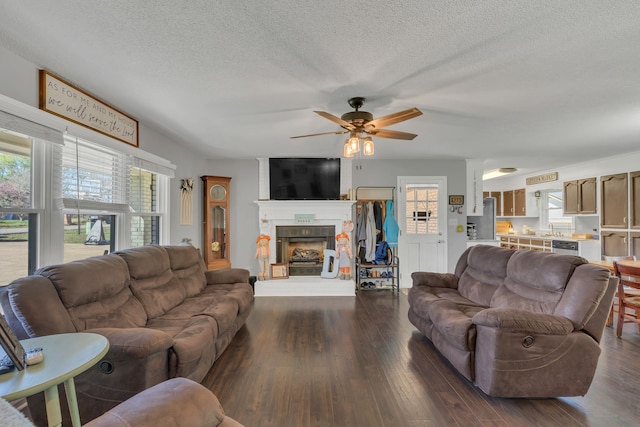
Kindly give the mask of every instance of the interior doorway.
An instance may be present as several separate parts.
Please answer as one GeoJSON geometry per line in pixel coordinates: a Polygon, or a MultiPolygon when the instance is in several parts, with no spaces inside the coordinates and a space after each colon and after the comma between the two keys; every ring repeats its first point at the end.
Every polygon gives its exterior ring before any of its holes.
{"type": "Polygon", "coordinates": [[[398,223],[400,230],[398,242],[398,251],[400,262],[400,287],[408,288],[412,286],[411,273],[415,271],[428,271],[442,273],[447,272],[447,244],[445,235],[447,218],[446,205],[446,188],[447,178],[443,176],[432,177],[408,176],[399,176],[397,181],[398,195],[398,223]]]}

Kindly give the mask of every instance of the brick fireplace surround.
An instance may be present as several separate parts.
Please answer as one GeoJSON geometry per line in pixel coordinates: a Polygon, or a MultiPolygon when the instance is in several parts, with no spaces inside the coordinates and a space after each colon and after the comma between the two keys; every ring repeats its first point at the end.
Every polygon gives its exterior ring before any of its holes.
{"type": "MultiPolygon", "coordinates": [[[[255,202],[259,207],[259,226],[261,232],[270,236],[271,263],[277,263],[277,243],[276,226],[298,226],[302,225],[323,226],[334,226],[336,234],[342,231],[342,224],[344,220],[351,220],[354,201],[344,201],[259,201],[255,202]]],[[[310,276],[291,276],[287,279],[279,279],[255,282],[255,296],[355,296],[355,280],[325,279],[318,275],[310,276]]],[[[352,264],[352,274],[354,269],[352,264]]]]}

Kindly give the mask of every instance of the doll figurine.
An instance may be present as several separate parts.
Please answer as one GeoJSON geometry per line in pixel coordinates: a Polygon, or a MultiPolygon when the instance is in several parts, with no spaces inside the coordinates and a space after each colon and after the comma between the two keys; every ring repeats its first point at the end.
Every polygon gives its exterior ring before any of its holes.
{"type": "Polygon", "coordinates": [[[337,243],[336,248],[336,256],[340,270],[340,279],[346,280],[351,278],[350,273],[351,258],[352,254],[348,234],[342,232],[337,235],[336,238],[337,243]]]}
{"type": "Polygon", "coordinates": [[[258,280],[267,280],[269,276],[268,270],[270,258],[270,244],[269,246],[270,237],[269,235],[261,234],[256,238],[256,253],[255,258],[258,260],[260,272],[259,270],[258,280]]]}

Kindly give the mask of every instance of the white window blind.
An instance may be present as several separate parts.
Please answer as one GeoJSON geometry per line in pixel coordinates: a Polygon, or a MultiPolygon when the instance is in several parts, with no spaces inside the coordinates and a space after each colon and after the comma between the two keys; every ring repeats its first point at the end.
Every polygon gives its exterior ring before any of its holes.
{"type": "Polygon", "coordinates": [[[0,111],[0,128],[2,128],[27,135],[31,137],[59,144],[63,144],[63,134],[59,131],[33,122],[13,115],[2,111],[0,111]]]}
{"type": "Polygon", "coordinates": [[[131,211],[128,203],[130,156],[114,150],[76,138],[66,137],[62,157],[62,171],[61,184],[63,203],[65,209],[81,210],[85,212],[98,212],[123,213],[131,211]]]}
{"type": "Polygon", "coordinates": [[[166,166],[149,160],[143,159],[139,157],[134,157],[132,165],[137,168],[141,169],[158,174],[166,176],[170,178],[175,178],[175,172],[174,167],[166,166]]]}

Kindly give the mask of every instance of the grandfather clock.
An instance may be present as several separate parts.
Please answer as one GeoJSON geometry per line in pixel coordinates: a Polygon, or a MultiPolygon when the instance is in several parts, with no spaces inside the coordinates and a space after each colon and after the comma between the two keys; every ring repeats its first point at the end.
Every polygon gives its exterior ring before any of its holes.
{"type": "Polygon", "coordinates": [[[204,259],[209,270],[228,268],[231,266],[230,259],[230,211],[229,196],[230,177],[210,176],[202,176],[204,187],[204,259]]]}

